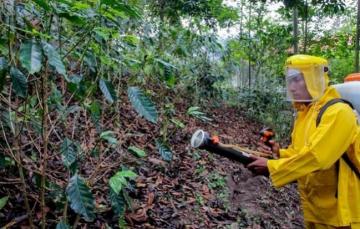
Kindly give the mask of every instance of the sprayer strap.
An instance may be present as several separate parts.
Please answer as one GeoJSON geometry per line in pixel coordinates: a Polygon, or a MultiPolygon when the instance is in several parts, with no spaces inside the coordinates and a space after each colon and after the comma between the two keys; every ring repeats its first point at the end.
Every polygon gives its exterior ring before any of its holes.
{"type": "Polygon", "coordinates": [[[328,109],[327,108],[335,104],[340,102],[341,103],[345,103],[349,105],[352,109],[354,109],[352,104],[348,101],[340,98],[337,98],[333,99],[329,101],[323,106],[321,108],[317,117],[316,122],[316,128],[319,125],[324,112],[328,109]]]}
{"type": "MultiPolygon", "coordinates": [[[[320,110],[316,120],[316,126],[317,128],[321,121],[321,119],[322,117],[327,108],[330,107],[330,106],[340,102],[342,103],[346,103],[347,104],[353,109],[353,105],[348,101],[340,98],[336,98],[327,102],[320,110]]],[[[358,168],[356,167],[348,156],[346,152],[344,152],[341,158],[342,158],[360,180],[360,172],[358,168]]],[[[339,161],[335,162],[338,163],[338,162],[339,161]]]]}

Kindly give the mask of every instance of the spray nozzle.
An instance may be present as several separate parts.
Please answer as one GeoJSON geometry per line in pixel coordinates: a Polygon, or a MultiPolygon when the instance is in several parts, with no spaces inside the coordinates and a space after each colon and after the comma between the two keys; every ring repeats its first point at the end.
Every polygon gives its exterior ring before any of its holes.
{"type": "Polygon", "coordinates": [[[260,140],[266,145],[272,148],[272,144],[270,142],[273,138],[275,136],[275,132],[270,128],[268,127],[266,127],[262,129],[259,133],[261,137],[260,140]]]}

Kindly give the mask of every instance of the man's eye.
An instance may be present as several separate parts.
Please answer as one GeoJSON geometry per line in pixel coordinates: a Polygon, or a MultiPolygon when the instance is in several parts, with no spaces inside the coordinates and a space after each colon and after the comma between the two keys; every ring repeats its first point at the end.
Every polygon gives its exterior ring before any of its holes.
{"type": "Polygon", "coordinates": [[[297,76],[293,78],[293,82],[298,82],[302,80],[301,76],[297,76]]]}

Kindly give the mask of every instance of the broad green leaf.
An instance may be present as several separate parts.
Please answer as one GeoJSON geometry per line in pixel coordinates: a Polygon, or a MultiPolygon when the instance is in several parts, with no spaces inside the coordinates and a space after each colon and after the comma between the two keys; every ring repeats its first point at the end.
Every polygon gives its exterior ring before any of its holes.
{"type": "Polygon", "coordinates": [[[23,98],[26,97],[28,90],[28,84],[27,79],[23,73],[18,69],[14,67],[11,67],[10,72],[10,74],[12,82],[12,87],[15,92],[16,95],[23,98]]]}
{"type": "Polygon", "coordinates": [[[110,83],[111,82],[105,81],[107,80],[100,79],[99,84],[100,89],[108,102],[111,103],[112,103],[117,100],[116,94],[113,87],[110,83]]]}
{"type": "Polygon", "coordinates": [[[146,156],[146,152],[145,151],[134,146],[130,146],[128,149],[129,151],[139,157],[144,157],[146,156]]]}
{"type": "Polygon", "coordinates": [[[158,58],[155,58],[154,61],[158,63],[161,74],[162,75],[164,76],[164,81],[165,79],[166,83],[169,87],[173,87],[175,85],[176,81],[175,72],[177,69],[175,66],[170,63],[158,58]]]}
{"type": "Polygon", "coordinates": [[[48,59],[49,64],[53,67],[54,67],[56,71],[60,74],[64,76],[67,76],[66,70],[64,65],[59,54],[54,47],[50,44],[46,42],[43,42],[42,45],[44,52],[48,59]]]}
{"type": "Polygon", "coordinates": [[[78,152],[78,148],[75,144],[74,142],[67,138],[65,138],[61,146],[61,154],[62,160],[63,162],[66,167],[69,167],[76,161],[78,152]]]}
{"type": "Polygon", "coordinates": [[[95,216],[94,212],[95,206],[93,195],[83,179],[79,176],[76,173],[70,180],[70,181],[66,189],[66,191],[67,197],[71,204],[70,207],[77,213],[83,216],[86,221],[90,222],[94,220],[95,216]]]}
{"type": "Polygon", "coordinates": [[[139,114],[149,121],[155,123],[157,123],[158,116],[157,113],[155,106],[151,100],[146,96],[144,94],[138,87],[129,87],[128,89],[128,93],[129,101],[130,99],[132,105],[138,113],[139,114]]]}
{"type": "Polygon", "coordinates": [[[0,198],[0,210],[5,206],[7,202],[9,197],[7,196],[0,198]]]}
{"type": "Polygon", "coordinates": [[[5,78],[8,71],[8,64],[7,60],[3,57],[0,57],[0,92],[1,92],[5,83],[5,78]]]}
{"type": "Polygon", "coordinates": [[[126,178],[131,179],[135,178],[137,175],[137,174],[130,170],[124,170],[118,172],[113,176],[110,178],[109,183],[110,186],[116,194],[119,194],[123,187],[127,187],[126,186],[128,182],[126,178]]]}
{"type": "Polygon", "coordinates": [[[171,161],[173,156],[171,149],[160,140],[158,138],[156,141],[156,145],[159,152],[162,158],[166,161],[171,161]]]}
{"type": "Polygon", "coordinates": [[[115,133],[112,131],[105,131],[100,134],[100,138],[105,140],[108,141],[109,144],[117,144],[117,140],[115,136],[115,133]]]}
{"type": "Polygon", "coordinates": [[[56,229],[70,229],[70,227],[67,223],[62,220],[56,225],[56,229]]]}
{"type": "Polygon", "coordinates": [[[124,177],[132,179],[137,177],[138,175],[134,172],[131,170],[123,170],[117,173],[117,174],[124,177]]]}
{"type": "Polygon", "coordinates": [[[27,71],[31,74],[33,74],[40,71],[42,64],[42,53],[40,45],[34,40],[30,40],[23,43],[21,44],[20,51],[20,61],[23,67],[27,69],[27,71]]]}
{"type": "Polygon", "coordinates": [[[123,214],[124,214],[125,208],[125,200],[121,191],[118,195],[110,186],[109,189],[109,195],[111,203],[112,208],[115,214],[119,216],[123,214]]]}
{"type": "Polygon", "coordinates": [[[127,183],[127,181],[124,177],[117,174],[110,178],[109,183],[110,186],[116,194],[119,194],[123,187],[126,187],[127,183]]]}

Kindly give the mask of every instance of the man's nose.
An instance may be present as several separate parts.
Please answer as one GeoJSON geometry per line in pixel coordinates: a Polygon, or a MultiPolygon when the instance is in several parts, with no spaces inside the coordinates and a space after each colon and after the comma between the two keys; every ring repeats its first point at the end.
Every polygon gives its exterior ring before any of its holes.
{"type": "Polygon", "coordinates": [[[295,82],[290,82],[289,85],[289,91],[291,92],[295,92],[297,87],[295,82]]]}

